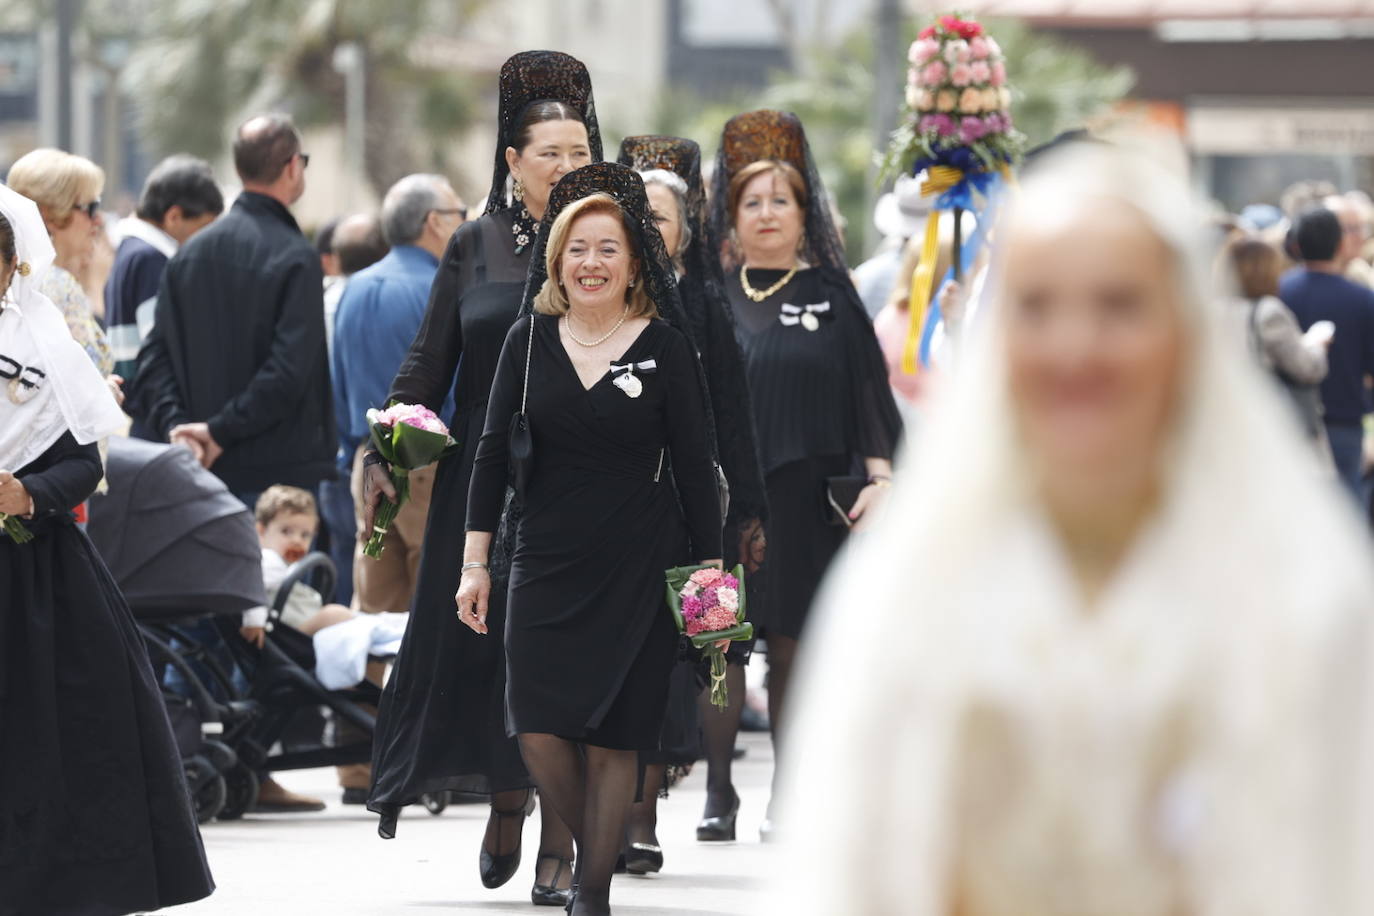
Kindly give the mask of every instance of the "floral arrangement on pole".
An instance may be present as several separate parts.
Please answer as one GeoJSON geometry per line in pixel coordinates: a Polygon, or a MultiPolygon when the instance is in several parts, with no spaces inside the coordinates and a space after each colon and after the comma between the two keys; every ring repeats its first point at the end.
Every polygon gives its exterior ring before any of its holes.
{"type": "Polygon", "coordinates": [[[954,15],[943,15],[920,32],[908,51],[909,65],[905,96],[906,116],[894,135],[886,160],[888,170],[909,169],[913,175],[925,171],[922,195],[938,195],[928,219],[921,260],[913,277],[911,299],[911,324],[901,366],[908,375],[916,372],[923,339],[928,341],[927,314],[939,244],[939,212],[954,211],[955,243],[952,272],[957,281],[962,271],[961,211],[968,209],[981,218],[1000,179],[1011,177],[1011,168],[1019,162],[1026,140],[1014,127],[1010,109],[1012,98],[1004,56],[997,42],[978,21],[954,15]]]}
{"type": "Polygon", "coordinates": [[[725,653],[714,644],[722,640],[739,641],[753,638],[753,625],[746,620],[746,598],[743,568],[737,565],[730,573],[709,565],[672,568],[665,572],[668,605],[679,631],[687,636],[695,648],[700,649],[710,662],[711,682],[710,702],[720,710],[728,705],[725,653]]]}
{"type": "Polygon", "coordinates": [[[446,426],[434,412],[423,406],[395,403],[384,410],[370,409],[366,415],[372,440],[382,458],[389,464],[391,480],[398,496],[394,502],[383,495],[374,520],[373,530],[364,547],[364,554],[374,559],[380,558],[383,551],[383,540],[401,507],[409,497],[409,473],[427,466],[437,460],[448,450],[456,446],[446,426]]]}

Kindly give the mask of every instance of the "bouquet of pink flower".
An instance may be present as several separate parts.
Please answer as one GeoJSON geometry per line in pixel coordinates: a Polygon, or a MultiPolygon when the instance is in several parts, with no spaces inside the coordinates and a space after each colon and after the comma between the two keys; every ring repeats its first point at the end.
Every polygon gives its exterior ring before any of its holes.
{"type": "Polygon", "coordinates": [[[696,648],[702,650],[711,663],[711,703],[722,710],[728,703],[725,654],[714,643],[724,640],[739,641],[753,638],[753,625],[745,620],[746,598],[742,565],[737,567],[730,573],[713,566],[687,566],[666,570],[667,603],[680,632],[685,633],[696,648]]]}
{"type": "Polygon", "coordinates": [[[423,406],[396,403],[383,410],[369,409],[366,415],[373,442],[382,458],[388,462],[397,497],[394,502],[384,496],[377,510],[372,532],[364,547],[364,555],[378,559],[383,551],[383,540],[402,505],[409,497],[408,473],[430,465],[456,444],[445,425],[434,412],[423,406]]]}

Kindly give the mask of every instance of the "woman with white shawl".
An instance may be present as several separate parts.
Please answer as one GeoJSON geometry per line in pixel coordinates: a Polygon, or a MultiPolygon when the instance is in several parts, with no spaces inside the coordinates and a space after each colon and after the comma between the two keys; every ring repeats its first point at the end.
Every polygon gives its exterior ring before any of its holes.
{"type": "Polygon", "coordinates": [[[1271,390],[1216,327],[1198,225],[1182,180],[1125,151],[1094,147],[1067,151],[1036,170],[1000,228],[989,307],[958,380],[897,479],[887,514],[835,570],[822,597],[791,733],[800,744],[790,755],[780,870],[789,912],[939,916],[1365,916],[1373,912],[1374,604],[1368,540],[1312,460],[1271,390]],[[860,646],[862,666],[844,653],[860,646]]]}
{"type": "Polygon", "coordinates": [[[206,897],[213,888],[166,712],[136,625],[113,580],[70,511],[93,492],[103,473],[96,441],[120,428],[125,421],[101,375],[69,331],[59,310],[37,290],[55,254],[36,205],[10,189],[0,185],[0,445],[0,699],[0,916],[111,916],[155,909],[206,897]]]}

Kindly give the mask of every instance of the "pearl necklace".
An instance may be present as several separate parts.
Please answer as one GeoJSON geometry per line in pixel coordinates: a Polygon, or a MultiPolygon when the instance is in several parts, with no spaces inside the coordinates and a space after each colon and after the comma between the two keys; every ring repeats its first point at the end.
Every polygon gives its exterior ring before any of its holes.
{"type": "Polygon", "coordinates": [[[594,341],[584,341],[577,337],[571,326],[570,315],[566,314],[563,316],[564,328],[569,338],[575,343],[585,348],[592,348],[603,344],[618,331],[627,319],[629,314],[629,308],[628,303],[621,317],[611,329],[603,336],[594,341]]]}
{"type": "Polygon", "coordinates": [[[740,278],[743,291],[750,300],[756,303],[761,303],[784,287],[795,275],[798,269],[795,265],[789,270],[774,284],[762,291],[757,290],[749,283],[745,266],[740,267],[740,278]]]}

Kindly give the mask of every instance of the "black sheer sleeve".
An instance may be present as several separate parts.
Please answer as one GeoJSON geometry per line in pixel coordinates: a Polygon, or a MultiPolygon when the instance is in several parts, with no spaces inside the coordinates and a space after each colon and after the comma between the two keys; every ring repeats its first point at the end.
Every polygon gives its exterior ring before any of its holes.
{"type": "Polygon", "coordinates": [[[851,442],[857,457],[893,459],[902,429],[902,422],[889,381],[888,368],[869,318],[846,272],[824,270],[823,274],[832,302],[841,303],[841,310],[837,317],[843,323],[845,347],[854,401],[852,416],[851,442]]]}
{"type": "Polygon", "coordinates": [[[421,404],[436,412],[441,411],[447,394],[452,388],[463,346],[459,304],[468,281],[465,263],[481,227],[474,221],[462,225],[450,239],[432,285],[425,316],[418,332],[392,384],[388,400],[412,404],[421,404]]]}
{"type": "Polygon", "coordinates": [[[667,382],[667,433],[674,478],[678,490],[693,551],[692,561],[722,557],[722,521],[708,433],[706,408],[693,357],[685,338],[675,330],[666,327],[668,340],[664,350],[662,376],[667,382]]]}
{"type": "Polygon", "coordinates": [[[65,433],[41,455],[16,474],[33,500],[35,519],[68,512],[93,494],[103,475],[103,467],[96,444],[79,445],[70,433],[65,433]]]}
{"type": "Polygon", "coordinates": [[[766,520],[767,504],[743,354],[736,337],[732,320],[725,309],[724,294],[710,285],[697,282],[689,275],[683,282],[684,301],[690,299],[689,312],[700,316],[697,327],[715,424],[720,463],[730,489],[730,504],[727,523],[734,524],[751,519],[766,520]]]}
{"type": "Polygon", "coordinates": [[[520,406],[524,380],[525,355],[529,342],[531,316],[524,316],[515,323],[508,333],[500,355],[488,403],[485,428],[477,447],[469,488],[466,529],[470,531],[496,532],[500,523],[509,474],[508,466],[509,434],[511,419],[520,406]]]}

